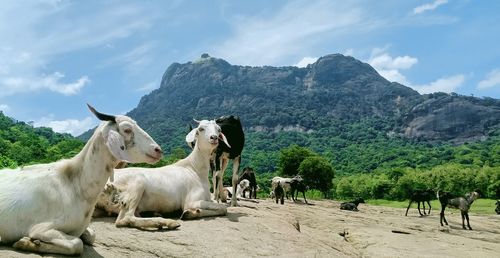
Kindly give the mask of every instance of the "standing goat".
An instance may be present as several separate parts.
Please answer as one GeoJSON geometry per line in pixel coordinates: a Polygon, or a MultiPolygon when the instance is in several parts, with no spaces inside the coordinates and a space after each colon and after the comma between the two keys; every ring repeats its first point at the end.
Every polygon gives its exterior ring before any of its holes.
{"type": "Polygon", "coordinates": [[[279,200],[282,205],[284,204],[284,199],[285,193],[284,189],[281,185],[281,183],[278,183],[275,187],[273,192],[274,192],[275,197],[277,205],[278,204],[279,200]]]}
{"type": "MultiPolygon", "coordinates": [[[[229,116],[224,116],[216,119],[216,123],[220,126],[222,132],[227,138],[228,144],[224,143],[219,145],[216,150],[215,163],[212,168],[213,174],[213,180],[212,180],[214,200],[218,202],[220,198],[221,202],[226,202],[226,198],[224,194],[223,183],[224,172],[230,159],[233,160],[232,166],[232,182],[233,192],[236,192],[238,181],[238,173],[241,160],[241,153],[243,149],[245,140],[242,126],[239,117],[229,116]]],[[[231,206],[237,206],[237,200],[236,195],[233,195],[231,199],[231,206]]]]}
{"type": "Polygon", "coordinates": [[[443,227],[443,219],[446,225],[448,224],[444,214],[445,208],[448,206],[454,208],[460,209],[462,218],[462,223],[463,229],[466,229],[464,221],[466,218],[468,228],[472,231],[469,221],[468,211],[473,203],[480,195],[477,191],[474,191],[465,195],[464,197],[453,197],[450,193],[444,192],[440,193],[438,189],[437,193],[437,197],[441,204],[440,223],[443,227]]]}
{"type": "Polygon", "coordinates": [[[307,190],[307,186],[302,182],[302,180],[293,179],[290,183],[290,187],[291,191],[292,199],[294,202],[297,201],[297,198],[299,191],[302,192],[304,200],[306,204],[308,203],[305,196],[305,191],[307,190]]]}
{"type": "Polygon", "coordinates": [[[299,175],[297,175],[292,178],[285,178],[277,176],[272,178],[271,183],[272,184],[271,188],[273,192],[277,185],[281,185],[284,191],[285,196],[288,200],[288,193],[291,192],[291,182],[295,180],[296,181],[301,181],[303,180],[301,176],[299,175]]]}
{"type": "Polygon", "coordinates": [[[247,189],[249,192],[249,196],[250,200],[252,198],[256,199],[257,191],[257,183],[256,179],[255,174],[252,168],[248,167],[247,167],[243,169],[243,174],[239,177],[238,182],[240,182],[243,180],[248,180],[249,182],[249,187],[245,189],[244,189],[242,197],[245,198],[245,193],[247,189]]]}
{"type": "Polygon", "coordinates": [[[421,216],[427,215],[425,209],[425,202],[427,202],[429,209],[428,213],[430,216],[431,206],[430,201],[435,193],[431,190],[416,190],[411,194],[409,203],[406,211],[405,216],[407,216],[409,208],[413,202],[417,202],[417,207],[418,211],[421,216]],[[423,215],[421,212],[420,207],[420,203],[422,203],[423,207],[423,215]]]}
{"type": "Polygon", "coordinates": [[[219,143],[220,137],[227,145],[227,141],[219,126],[214,121],[201,120],[197,128],[191,130],[186,137],[187,144],[195,142],[192,152],[185,158],[173,164],[157,168],[136,168],[116,169],[114,187],[117,193],[119,203],[110,205],[113,194],[103,194],[99,199],[97,207],[112,213],[119,213],[115,224],[119,227],[132,227],[141,228],[154,225],[155,221],[162,218],[138,218],[134,215],[146,211],[160,213],[169,213],[179,210],[183,211],[181,219],[193,219],[202,217],[226,215],[227,210],[225,205],[216,203],[211,200],[210,187],[208,179],[211,155],[219,143]]]}
{"type": "Polygon", "coordinates": [[[80,152],[72,158],[48,164],[34,165],[16,169],[8,169],[0,170],[0,236],[2,243],[13,243],[14,248],[26,251],[45,253],[54,253],[70,255],[77,255],[83,252],[83,243],[92,244],[95,238],[95,233],[88,227],[99,194],[112,174],[115,166],[121,161],[133,163],[146,162],[152,164],[160,160],[162,156],[162,151],[158,144],[130,118],[126,116],[112,116],[97,112],[93,107],[89,106],[90,111],[95,114],[98,119],[104,121],[95,131],[93,135],[80,152]]]}

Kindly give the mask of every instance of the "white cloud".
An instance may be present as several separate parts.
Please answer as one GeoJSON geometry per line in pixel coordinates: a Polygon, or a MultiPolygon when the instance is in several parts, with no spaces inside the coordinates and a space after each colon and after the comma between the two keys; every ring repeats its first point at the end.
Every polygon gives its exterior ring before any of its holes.
{"type": "Polygon", "coordinates": [[[140,45],[125,53],[115,57],[111,59],[106,60],[100,67],[118,64],[122,65],[126,68],[129,73],[138,72],[142,71],[142,67],[147,67],[153,62],[154,58],[154,50],[158,43],[150,41],[152,42],[147,42],[140,45]]]}
{"type": "Polygon", "coordinates": [[[418,59],[416,58],[405,55],[406,56],[398,56],[394,58],[389,55],[386,53],[380,55],[371,57],[369,61],[370,64],[375,67],[383,69],[408,69],[418,62],[418,59]]]}
{"type": "Polygon", "coordinates": [[[49,75],[42,75],[38,77],[7,77],[0,80],[0,97],[5,96],[26,92],[31,92],[45,89],[62,94],[68,96],[77,94],[84,86],[90,82],[88,76],[83,76],[75,81],[70,83],[64,83],[60,81],[66,76],[60,72],[56,72],[49,75]]]}
{"type": "Polygon", "coordinates": [[[484,89],[491,88],[496,86],[500,86],[500,69],[496,69],[494,70],[493,70],[489,73],[488,74],[485,79],[479,82],[477,86],[478,89],[484,89]]]}
{"type": "Polygon", "coordinates": [[[348,48],[350,49],[346,49],[343,54],[343,55],[348,56],[354,56],[354,49],[348,48]]]}
{"type": "Polygon", "coordinates": [[[303,58],[299,61],[299,62],[294,65],[294,66],[302,68],[317,61],[319,59],[316,57],[305,57],[303,58]]]}
{"type": "Polygon", "coordinates": [[[0,111],[7,112],[5,111],[9,111],[10,107],[6,104],[0,104],[0,111]]]}
{"type": "Polygon", "coordinates": [[[288,3],[272,17],[257,16],[251,17],[240,17],[232,21],[234,35],[224,42],[214,47],[214,55],[222,57],[232,63],[250,65],[283,65],[283,57],[289,57],[291,53],[300,53],[302,49],[308,48],[315,45],[324,38],[354,30],[358,27],[364,29],[376,23],[362,15],[361,7],[350,3],[327,1],[296,1],[288,3]]]}
{"type": "Polygon", "coordinates": [[[76,119],[58,120],[54,120],[52,115],[48,117],[44,117],[39,120],[34,122],[34,126],[37,127],[43,126],[44,127],[48,127],[52,128],[55,132],[64,133],[68,133],[74,136],[80,135],[84,132],[96,126],[98,124],[90,116],[85,118],[82,120],[76,119]]]}
{"type": "Polygon", "coordinates": [[[399,70],[404,70],[409,69],[414,65],[418,63],[418,59],[407,55],[403,56],[392,57],[386,52],[386,48],[383,49],[375,48],[372,52],[370,59],[367,61],[372,67],[376,69],[379,74],[388,80],[393,82],[397,82],[406,85],[410,85],[410,82],[406,78],[399,70]]]}
{"type": "Polygon", "coordinates": [[[158,87],[158,83],[156,81],[152,81],[152,82],[147,83],[137,89],[137,91],[149,92],[150,91],[157,88],[158,87]]]}
{"type": "MultiPolygon", "coordinates": [[[[114,40],[125,38],[139,31],[149,28],[155,15],[152,11],[150,15],[143,15],[147,12],[143,5],[126,3],[118,5],[112,5],[108,3],[102,3],[94,11],[74,14],[80,3],[67,1],[47,0],[22,3],[14,1],[3,3],[0,9],[0,34],[2,38],[0,45],[0,96],[5,96],[33,91],[48,90],[66,95],[77,94],[89,81],[88,72],[84,71],[68,81],[63,81],[65,71],[60,69],[51,69],[53,60],[62,55],[94,47],[106,48],[106,46],[112,45],[114,40]]],[[[142,59],[133,59],[132,65],[140,63],[142,59]]]]}
{"type": "Polygon", "coordinates": [[[437,0],[432,3],[429,3],[418,6],[413,9],[413,13],[416,14],[420,14],[426,11],[430,11],[435,9],[441,5],[445,4],[449,1],[445,0],[437,0]]]}
{"type": "Polygon", "coordinates": [[[461,86],[462,86],[465,81],[465,76],[461,74],[441,78],[431,83],[424,85],[420,85],[410,86],[417,91],[422,94],[437,92],[444,92],[448,93],[455,92],[461,86]]]}
{"type": "Polygon", "coordinates": [[[409,56],[408,55],[393,57],[387,53],[388,46],[383,48],[374,48],[370,57],[367,62],[383,77],[392,82],[396,82],[412,88],[422,94],[437,92],[444,92],[448,93],[455,92],[458,88],[462,86],[465,81],[465,77],[463,74],[459,74],[447,77],[443,77],[433,82],[426,84],[417,85],[410,82],[402,72],[402,70],[408,70],[418,63],[418,58],[409,56]]]}

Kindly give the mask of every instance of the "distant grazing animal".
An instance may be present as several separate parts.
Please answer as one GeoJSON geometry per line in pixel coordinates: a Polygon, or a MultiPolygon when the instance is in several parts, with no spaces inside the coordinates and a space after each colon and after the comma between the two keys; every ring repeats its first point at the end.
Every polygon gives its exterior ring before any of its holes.
{"type": "Polygon", "coordinates": [[[257,191],[257,183],[254,171],[252,168],[248,167],[247,167],[243,169],[243,174],[239,177],[238,182],[238,183],[242,181],[243,180],[248,180],[250,184],[248,188],[244,189],[243,190],[242,197],[245,198],[245,193],[247,189],[250,192],[249,195],[250,200],[252,198],[256,199],[257,191]]]}
{"type": "Polygon", "coordinates": [[[288,193],[292,192],[291,191],[291,185],[290,183],[294,180],[298,181],[302,181],[304,179],[299,175],[297,175],[292,178],[286,178],[277,176],[272,178],[271,182],[272,186],[272,190],[274,190],[277,185],[280,184],[283,189],[285,193],[285,196],[288,200],[288,193]]]}
{"type": "Polygon", "coordinates": [[[434,194],[435,193],[431,190],[415,190],[410,197],[410,200],[406,211],[405,216],[407,216],[409,208],[413,202],[417,202],[417,206],[419,214],[422,216],[427,215],[425,209],[425,202],[427,202],[429,209],[428,213],[429,215],[431,210],[431,206],[430,202],[434,194]],[[421,212],[420,207],[420,203],[422,203],[423,207],[423,215],[421,212]]]}
{"type": "Polygon", "coordinates": [[[358,210],[357,206],[358,208],[359,203],[365,203],[364,199],[363,198],[359,198],[357,199],[349,202],[345,202],[341,203],[340,209],[343,210],[359,211],[358,210]]]}
{"type": "Polygon", "coordinates": [[[146,162],[152,164],[160,160],[162,156],[162,151],[159,145],[129,117],[120,115],[114,116],[97,112],[93,107],[89,106],[90,111],[102,122],[80,152],[71,158],[47,164],[33,165],[15,169],[0,169],[0,235],[2,244],[13,244],[14,248],[25,251],[44,253],[53,253],[69,255],[80,255],[83,250],[83,243],[91,245],[95,239],[95,235],[89,226],[96,201],[107,181],[112,175],[114,167],[121,161],[136,163],[146,162]]]}
{"type": "Polygon", "coordinates": [[[268,196],[269,198],[274,199],[275,197],[275,195],[274,190],[271,190],[268,196]]]}
{"type": "MultiPolygon", "coordinates": [[[[241,153],[243,149],[245,140],[243,129],[239,117],[232,116],[224,116],[215,120],[217,124],[221,127],[222,133],[227,137],[228,144],[224,143],[219,144],[215,152],[215,164],[212,163],[211,167],[213,172],[213,180],[212,180],[214,200],[218,202],[220,200],[225,203],[226,201],[225,195],[223,193],[223,182],[224,172],[228,164],[228,160],[233,160],[232,166],[233,166],[232,182],[233,192],[236,192],[238,181],[238,173],[241,160],[241,153]]],[[[233,195],[231,199],[231,206],[237,206],[237,200],[236,195],[233,195]]]]}
{"type": "Polygon", "coordinates": [[[303,180],[292,180],[290,183],[291,192],[292,198],[293,201],[297,201],[297,196],[300,190],[300,192],[302,192],[304,200],[306,204],[308,203],[305,196],[305,191],[307,190],[307,186],[301,181],[303,180]]]}
{"type": "Polygon", "coordinates": [[[496,205],[495,213],[496,212],[498,214],[500,214],[500,200],[497,200],[496,205]]]}
{"type": "Polygon", "coordinates": [[[284,198],[285,192],[281,184],[278,184],[274,189],[274,193],[277,205],[279,200],[282,205],[284,204],[284,198]]]}
{"type": "MultiPolygon", "coordinates": [[[[243,179],[238,183],[237,188],[236,194],[237,198],[240,198],[244,196],[244,192],[250,187],[250,183],[247,179],[243,179]]],[[[232,187],[224,187],[226,197],[232,198],[233,192],[233,191],[232,187]]]]}
{"type": "Polygon", "coordinates": [[[465,195],[464,197],[456,197],[446,192],[440,192],[438,190],[436,195],[441,204],[440,223],[443,227],[443,219],[446,225],[448,224],[444,214],[445,208],[448,206],[454,208],[460,209],[462,218],[462,223],[463,229],[466,229],[464,221],[466,218],[468,228],[472,231],[469,221],[468,211],[473,203],[480,195],[477,191],[474,191],[465,195]]]}

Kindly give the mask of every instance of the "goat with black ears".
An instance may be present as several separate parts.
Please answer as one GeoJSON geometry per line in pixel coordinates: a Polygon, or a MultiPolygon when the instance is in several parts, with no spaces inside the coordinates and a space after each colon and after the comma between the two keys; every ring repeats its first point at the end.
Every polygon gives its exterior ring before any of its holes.
{"type": "Polygon", "coordinates": [[[358,210],[357,205],[358,207],[359,203],[365,203],[364,199],[362,198],[357,198],[357,199],[350,202],[345,202],[341,203],[340,209],[343,210],[359,211],[358,210]]]}
{"type": "Polygon", "coordinates": [[[419,214],[422,216],[427,215],[425,209],[425,202],[427,202],[429,209],[428,214],[430,214],[431,208],[430,200],[431,200],[434,193],[432,190],[416,190],[411,194],[409,203],[406,211],[405,216],[407,216],[409,208],[413,202],[417,202],[417,206],[419,214]],[[420,209],[420,203],[422,203],[423,207],[423,215],[420,209]]]}
{"type": "Polygon", "coordinates": [[[292,197],[292,199],[295,203],[297,201],[297,197],[299,192],[302,192],[305,203],[308,204],[308,203],[305,196],[305,191],[307,190],[307,186],[304,184],[302,180],[297,180],[295,179],[290,182],[290,189],[292,197]]]}
{"type": "Polygon", "coordinates": [[[249,182],[249,186],[246,190],[245,188],[242,193],[242,197],[245,198],[245,193],[247,189],[250,191],[249,196],[250,200],[252,198],[256,199],[257,189],[257,183],[254,171],[251,167],[247,167],[243,169],[243,174],[239,177],[238,181],[238,185],[241,181],[246,180],[250,181],[249,182]]]}
{"type": "Polygon", "coordinates": [[[282,188],[281,183],[278,183],[274,189],[274,192],[273,190],[275,197],[277,205],[278,203],[279,202],[283,205],[284,203],[285,191],[283,187],[282,188]]]}
{"type": "Polygon", "coordinates": [[[462,218],[462,225],[463,229],[466,229],[465,224],[465,218],[467,221],[467,225],[470,230],[472,230],[469,221],[468,211],[473,203],[480,195],[479,191],[474,191],[465,195],[464,197],[456,197],[446,192],[439,192],[439,189],[437,192],[437,197],[441,204],[440,223],[443,227],[443,220],[447,226],[448,225],[444,213],[446,207],[448,206],[454,208],[460,209],[462,218]]]}
{"type": "MultiPolygon", "coordinates": [[[[226,202],[226,198],[224,194],[223,183],[223,176],[229,160],[233,160],[232,167],[232,181],[233,193],[235,193],[237,189],[238,179],[238,173],[241,160],[241,153],[243,149],[245,140],[243,129],[239,117],[232,116],[224,116],[215,120],[220,127],[222,133],[226,136],[229,146],[225,143],[219,144],[215,152],[215,164],[212,164],[213,178],[213,190],[214,200],[218,202],[220,198],[221,202],[226,202]]],[[[236,195],[233,195],[231,199],[231,206],[237,206],[237,200],[236,195]]]]}

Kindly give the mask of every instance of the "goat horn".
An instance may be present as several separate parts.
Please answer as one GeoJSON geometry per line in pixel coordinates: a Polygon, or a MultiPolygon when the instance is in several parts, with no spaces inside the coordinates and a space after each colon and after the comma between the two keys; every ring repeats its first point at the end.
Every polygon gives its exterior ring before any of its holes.
{"type": "Polygon", "coordinates": [[[201,122],[193,118],[194,121],[199,124],[201,122]]]}
{"type": "Polygon", "coordinates": [[[110,115],[104,114],[97,111],[96,110],[96,109],[89,104],[87,102],[87,105],[90,110],[99,120],[104,121],[110,121],[117,122],[115,121],[116,117],[112,115],[110,115]]]}

